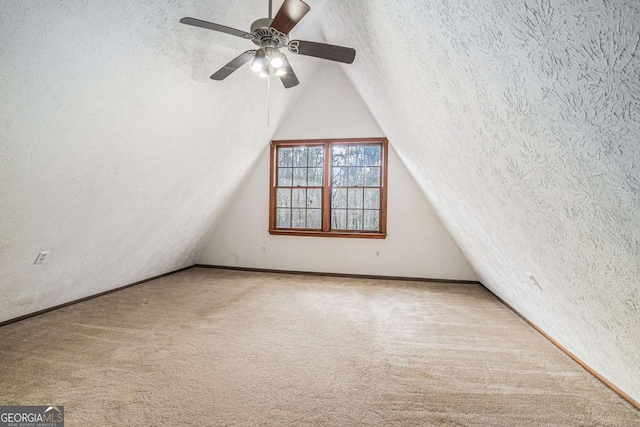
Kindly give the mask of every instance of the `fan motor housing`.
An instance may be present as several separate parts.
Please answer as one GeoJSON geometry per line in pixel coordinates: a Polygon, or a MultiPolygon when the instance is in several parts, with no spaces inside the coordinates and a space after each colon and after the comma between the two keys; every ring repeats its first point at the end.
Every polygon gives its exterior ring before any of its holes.
{"type": "Polygon", "coordinates": [[[271,26],[273,19],[267,18],[263,18],[257,20],[252,23],[250,31],[251,33],[255,33],[257,30],[262,29],[268,30],[271,26]]]}
{"type": "Polygon", "coordinates": [[[261,47],[269,47],[280,48],[288,45],[288,37],[286,34],[282,33],[271,27],[273,19],[269,18],[263,18],[257,20],[252,23],[251,28],[252,39],[253,43],[261,47]]]}

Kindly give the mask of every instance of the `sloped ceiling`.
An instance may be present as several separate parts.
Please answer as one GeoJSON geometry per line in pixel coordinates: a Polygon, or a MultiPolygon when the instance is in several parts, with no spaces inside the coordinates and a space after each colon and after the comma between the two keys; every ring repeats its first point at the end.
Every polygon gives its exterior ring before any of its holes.
{"type": "MultiPolygon", "coordinates": [[[[291,58],[302,85],[285,91],[280,82],[271,86],[271,125],[267,127],[267,84],[245,67],[222,83],[211,81],[208,76],[236,56],[255,45],[245,39],[179,24],[180,17],[193,16],[248,30],[252,21],[267,15],[267,1],[259,0],[236,2],[184,1],[2,0],[0,10],[0,321],[5,320],[193,264],[203,240],[220,210],[274,132],[281,117],[305,89],[318,63],[312,58],[291,58]],[[45,265],[32,265],[39,251],[52,251],[45,265]]],[[[312,15],[293,30],[292,36],[317,41],[321,36],[317,22],[312,15]]]]}
{"type": "Polygon", "coordinates": [[[484,282],[488,287],[637,401],[640,399],[640,3],[635,1],[541,0],[463,1],[352,0],[323,2],[317,8],[327,40],[358,47],[357,63],[344,69],[484,282]],[[538,286],[525,275],[532,272],[538,286]]]}
{"type": "MultiPolygon", "coordinates": [[[[485,284],[633,398],[640,401],[640,58],[640,5],[634,0],[612,2],[599,0],[366,1],[308,0],[313,12],[293,32],[297,38],[319,40],[313,20],[318,17],[327,41],[357,48],[359,57],[345,71],[485,284]],[[539,287],[526,278],[527,271],[536,277],[539,287]]],[[[265,83],[242,70],[222,85],[208,81],[209,74],[249,46],[241,39],[176,24],[181,16],[195,16],[243,29],[264,14],[266,1],[174,1],[4,0],[0,6],[0,321],[193,263],[220,210],[304,86],[289,92],[273,86],[270,127],[266,127],[265,83]],[[53,252],[48,265],[31,265],[41,249],[53,252]]],[[[314,73],[314,61],[296,56],[294,65],[304,85],[314,73]]]]}

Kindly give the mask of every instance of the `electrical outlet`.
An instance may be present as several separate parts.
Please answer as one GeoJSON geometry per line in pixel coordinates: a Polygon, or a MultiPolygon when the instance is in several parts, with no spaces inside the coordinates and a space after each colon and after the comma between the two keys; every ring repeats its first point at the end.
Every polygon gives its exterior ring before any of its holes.
{"type": "Polygon", "coordinates": [[[267,245],[262,245],[261,250],[262,253],[267,253],[267,245]]]}
{"type": "Polygon", "coordinates": [[[44,264],[49,256],[50,252],[48,251],[43,251],[45,252],[40,252],[36,259],[35,263],[33,264],[44,264]]]}
{"type": "Polygon", "coordinates": [[[526,273],[532,283],[541,290],[543,290],[542,288],[535,278],[531,273],[526,273]]]}

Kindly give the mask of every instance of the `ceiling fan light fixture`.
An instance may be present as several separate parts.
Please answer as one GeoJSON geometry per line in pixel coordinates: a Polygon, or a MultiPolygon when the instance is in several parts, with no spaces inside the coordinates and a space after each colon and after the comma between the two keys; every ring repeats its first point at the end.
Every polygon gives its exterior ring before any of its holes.
{"type": "Polygon", "coordinates": [[[281,68],[276,68],[274,72],[272,73],[276,76],[281,77],[287,74],[287,67],[279,67],[281,68]]]}
{"type": "Polygon", "coordinates": [[[271,59],[270,63],[273,68],[281,68],[284,63],[284,59],[282,58],[282,54],[277,51],[271,54],[271,59]]]}
{"type": "Polygon", "coordinates": [[[278,56],[272,58],[270,62],[271,66],[272,66],[275,68],[279,68],[283,65],[283,61],[281,57],[281,54],[278,54],[278,56]]]}
{"type": "Polygon", "coordinates": [[[279,51],[277,48],[271,48],[267,51],[270,61],[270,65],[274,68],[280,68],[284,63],[283,56],[279,51]]]}
{"type": "Polygon", "coordinates": [[[265,78],[269,76],[271,70],[269,65],[267,64],[257,72],[260,77],[265,78]]]}
{"type": "Polygon", "coordinates": [[[266,56],[264,49],[258,49],[255,53],[255,57],[252,63],[252,68],[255,72],[259,74],[267,68],[269,62],[266,56]]]}

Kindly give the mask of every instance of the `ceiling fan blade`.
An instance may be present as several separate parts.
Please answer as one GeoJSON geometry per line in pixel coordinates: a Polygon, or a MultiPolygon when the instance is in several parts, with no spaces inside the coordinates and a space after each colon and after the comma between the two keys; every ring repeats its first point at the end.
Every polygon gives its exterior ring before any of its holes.
{"type": "Polygon", "coordinates": [[[286,72],[284,75],[280,76],[280,80],[281,80],[285,88],[290,88],[298,85],[299,83],[298,79],[291,66],[287,58],[283,54],[284,58],[282,67],[284,68],[286,72]]]}
{"type": "Polygon", "coordinates": [[[231,61],[215,73],[209,77],[213,80],[223,80],[243,65],[249,61],[253,58],[256,51],[255,50],[251,50],[243,53],[231,61]]]}
{"type": "Polygon", "coordinates": [[[300,0],[285,0],[275,17],[271,25],[271,27],[287,35],[295,25],[309,12],[310,8],[307,4],[300,0]]]}
{"type": "Polygon", "coordinates": [[[233,35],[238,37],[250,39],[253,38],[253,35],[249,33],[233,28],[209,22],[189,17],[184,17],[178,22],[185,24],[221,32],[233,35]]]}
{"type": "Polygon", "coordinates": [[[292,53],[315,57],[350,64],[354,61],[356,53],[355,49],[339,46],[300,40],[294,40],[289,43],[288,48],[292,53]]]}

